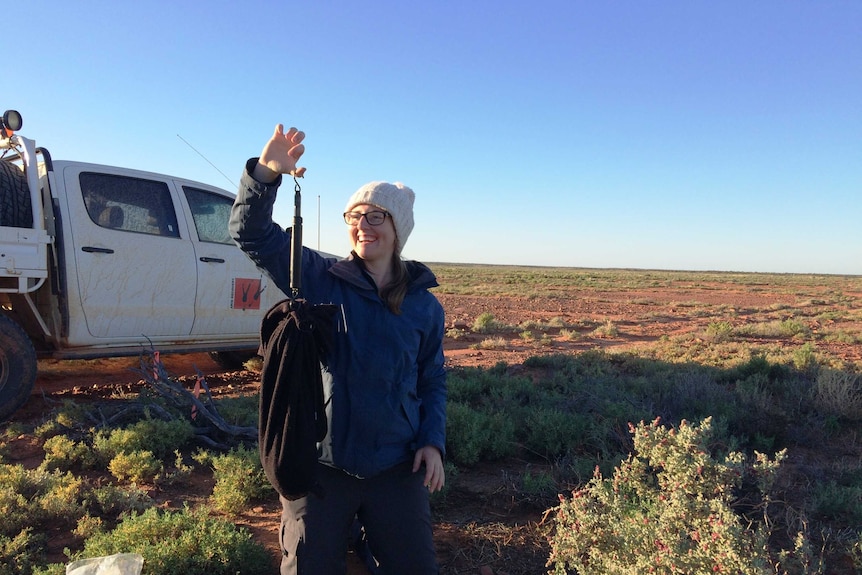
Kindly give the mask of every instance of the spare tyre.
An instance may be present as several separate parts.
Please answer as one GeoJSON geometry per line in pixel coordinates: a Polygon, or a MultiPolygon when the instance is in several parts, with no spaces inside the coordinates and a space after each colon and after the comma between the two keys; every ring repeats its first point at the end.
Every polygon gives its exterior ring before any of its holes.
{"type": "Polygon", "coordinates": [[[7,161],[0,161],[0,226],[31,228],[33,226],[31,198],[24,172],[18,165],[7,161]]]}
{"type": "Polygon", "coordinates": [[[28,400],[34,386],[37,366],[35,349],[30,339],[24,331],[17,323],[7,316],[0,314],[0,422],[7,420],[12,414],[28,400]]]}

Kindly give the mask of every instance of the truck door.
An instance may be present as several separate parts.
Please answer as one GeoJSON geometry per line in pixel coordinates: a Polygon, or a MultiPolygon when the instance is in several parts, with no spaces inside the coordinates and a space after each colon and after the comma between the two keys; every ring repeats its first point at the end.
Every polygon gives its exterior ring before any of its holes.
{"type": "Polygon", "coordinates": [[[263,314],[273,305],[286,297],[248,258],[236,245],[229,235],[228,223],[233,197],[185,184],[180,184],[186,198],[191,220],[194,228],[191,233],[197,257],[198,273],[196,311],[192,335],[198,336],[203,335],[258,334],[263,314]]]}
{"type": "Polygon", "coordinates": [[[69,277],[69,283],[76,280],[81,308],[90,335],[96,338],[133,338],[138,341],[144,336],[163,341],[185,337],[190,333],[194,318],[194,301],[197,281],[194,249],[188,238],[181,237],[174,200],[168,182],[116,173],[87,171],[86,167],[68,166],[64,171],[71,222],[70,228],[77,271],[76,278],[69,277]]]}

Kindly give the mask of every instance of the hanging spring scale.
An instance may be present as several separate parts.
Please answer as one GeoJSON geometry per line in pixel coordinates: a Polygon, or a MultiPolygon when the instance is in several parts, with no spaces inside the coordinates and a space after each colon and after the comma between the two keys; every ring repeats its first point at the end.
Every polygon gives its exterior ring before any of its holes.
{"type": "Polygon", "coordinates": [[[295,300],[299,298],[301,287],[302,238],[301,196],[301,188],[296,176],[293,176],[295,184],[293,224],[291,238],[291,252],[290,279],[291,299],[295,300]]]}

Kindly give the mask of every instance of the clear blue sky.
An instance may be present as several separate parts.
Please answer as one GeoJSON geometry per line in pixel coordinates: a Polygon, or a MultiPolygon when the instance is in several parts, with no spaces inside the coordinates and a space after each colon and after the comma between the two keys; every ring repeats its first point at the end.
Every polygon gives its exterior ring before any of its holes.
{"type": "MultiPolygon", "coordinates": [[[[277,122],[294,125],[307,132],[302,210],[306,245],[345,255],[349,245],[340,215],[351,192],[369,180],[403,181],[416,190],[416,226],[403,255],[422,261],[619,268],[862,274],[862,1],[842,1],[506,1],[209,1],[73,2],[20,0],[3,4],[4,66],[1,108],[16,108],[25,116],[23,134],[49,149],[55,158],[113,164],[178,175],[233,190],[233,186],[180,136],[236,183],[245,159],[258,153],[277,122]]],[[[279,199],[275,219],[288,226],[293,212],[292,186],[279,199]]]]}

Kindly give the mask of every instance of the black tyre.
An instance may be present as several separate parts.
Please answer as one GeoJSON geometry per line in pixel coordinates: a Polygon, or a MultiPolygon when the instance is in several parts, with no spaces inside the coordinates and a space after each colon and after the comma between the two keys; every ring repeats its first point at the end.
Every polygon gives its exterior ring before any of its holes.
{"type": "Polygon", "coordinates": [[[23,405],[29,398],[34,385],[37,367],[36,354],[32,342],[22,328],[10,318],[4,315],[0,315],[0,422],[5,421],[11,417],[17,409],[23,405]]]}
{"type": "Polygon", "coordinates": [[[244,363],[256,355],[254,352],[248,351],[218,351],[209,353],[210,357],[221,367],[226,370],[240,370],[244,368],[244,363]]]}
{"type": "Polygon", "coordinates": [[[29,228],[33,226],[31,200],[26,178],[23,172],[18,166],[7,161],[0,161],[0,226],[20,227],[29,228]]]}

